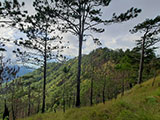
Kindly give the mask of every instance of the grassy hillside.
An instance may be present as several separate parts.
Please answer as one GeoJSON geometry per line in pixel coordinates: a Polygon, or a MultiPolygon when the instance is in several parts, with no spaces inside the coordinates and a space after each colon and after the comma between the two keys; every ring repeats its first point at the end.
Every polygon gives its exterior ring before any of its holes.
{"type": "Polygon", "coordinates": [[[50,113],[40,114],[23,119],[22,120],[71,120],[160,120],[160,76],[156,78],[156,82],[154,87],[151,86],[153,79],[151,79],[141,85],[137,85],[130,90],[126,91],[124,96],[122,97],[119,95],[117,99],[114,99],[106,102],[106,104],[99,104],[92,107],[83,107],[79,109],[76,108],[67,110],[66,113],[61,112],[55,113],[50,113]]]}
{"type": "MultiPolygon", "coordinates": [[[[90,106],[91,80],[93,81],[93,103],[94,105],[102,102],[105,97],[106,102],[107,101],[117,97],[117,95],[123,92],[123,88],[125,90],[131,89],[136,83],[138,74],[139,59],[137,59],[140,55],[133,50],[132,51],[126,50],[125,52],[121,50],[111,50],[107,48],[100,48],[94,51],[93,51],[88,55],[83,55],[82,62],[81,88],[81,106],[90,106]]],[[[12,117],[12,113],[14,113],[17,118],[22,118],[28,116],[28,109],[30,104],[30,116],[41,112],[42,100],[43,68],[39,68],[33,72],[19,78],[7,84],[8,85],[4,84],[4,87],[0,88],[0,117],[1,119],[4,109],[4,100],[7,99],[7,105],[10,112],[10,120],[12,117]],[[16,111],[12,112],[12,107],[16,111]]],[[[66,109],[70,109],[75,107],[76,95],[76,86],[77,64],[77,58],[75,58],[70,60],[63,64],[59,63],[48,63],[47,68],[47,73],[46,96],[46,112],[62,111],[64,103],[63,100],[65,99],[65,104],[66,109]],[[70,70],[67,73],[63,72],[65,67],[70,70]]],[[[148,54],[152,56],[145,60],[143,79],[145,81],[153,77],[156,70],[152,63],[152,59],[155,58],[154,54],[148,54]]],[[[99,109],[99,107],[92,109],[99,109]]],[[[88,110],[93,108],[87,108],[88,110]]]]}

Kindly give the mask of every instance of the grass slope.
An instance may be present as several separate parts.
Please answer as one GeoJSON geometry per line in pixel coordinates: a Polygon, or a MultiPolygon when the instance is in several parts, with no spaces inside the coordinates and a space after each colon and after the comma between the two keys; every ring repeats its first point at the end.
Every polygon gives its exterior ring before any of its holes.
{"type": "Polygon", "coordinates": [[[120,94],[116,100],[114,99],[110,101],[107,101],[106,104],[99,104],[92,107],[83,107],[78,109],[76,108],[70,109],[66,111],[66,113],[61,112],[53,113],[48,113],[35,115],[28,118],[22,119],[25,120],[160,120],[160,76],[156,78],[156,82],[154,87],[151,86],[153,79],[149,80],[141,85],[137,85],[133,88],[130,90],[126,91],[124,96],[122,97],[121,98],[120,94]]]}

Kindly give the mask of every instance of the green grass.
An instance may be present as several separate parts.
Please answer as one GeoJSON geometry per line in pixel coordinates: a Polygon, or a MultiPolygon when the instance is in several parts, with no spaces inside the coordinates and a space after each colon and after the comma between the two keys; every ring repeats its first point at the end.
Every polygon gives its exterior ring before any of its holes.
{"type": "Polygon", "coordinates": [[[160,85],[160,76],[156,78],[156,82],[154,87],[151,86],[152,82],[152,79],[144,83],[140,86],[141,85],[136,85],[135,87],[130,90],[126,91],[124,96],[122,97],[121,98],[120,94],[116,100],[114,99],[110,101],[107,101],[106,104],[99,104],[92,107],[89,107],[75,108],[67,110],[66,113],[61,112],[53,113],[48,113],[35,115],[28,118],[22,119],[23,120],[160,120],[160,86],[158,86],[158,84],[160,85]]]}

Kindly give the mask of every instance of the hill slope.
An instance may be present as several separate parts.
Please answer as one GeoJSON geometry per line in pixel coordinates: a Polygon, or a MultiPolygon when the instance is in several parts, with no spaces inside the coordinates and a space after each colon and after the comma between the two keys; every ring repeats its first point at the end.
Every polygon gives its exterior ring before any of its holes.
{"type": "Polygon", "coordinates": [[[92,107],[84,107],[77,109],[76,108],[67,110],[66,113],[59,112],[55,113],[51,113],[39,114],[22,120],[57,120],[160,120],[160,76],[156,78],[156,82],[154,87],[151,86],[153,79],[151,79],[148,81],[142,84],[141,86],[137,85],[130,90],[126,91],[124,96],[123,97],[119,96],[116,100],[114,99],[106,102],[106,104],[99,104],[92,107]]]}
{"type": "MultiPolygon", "coordinates": [[[[93,97],[92,95],[93,104],[98,104],[105,100],[107,101],[117,97],[117,95],[121,93],[125,90],[131,89],[136,83],[137,79],[139,62],[138,56],[141,56],[135,52],[134,49],[132,51],[128,50],[124,51],[120,50],[111,50],[107,48],[100,48],[87,55],[83,55],[82,59],[81,92],[81,106],[90,106],[91,90],[91,81],[93,81],[93,97]]],[[[41,112],[42,100],[43,72],[43,68],[40,68],[24,76],[22,76],[7,85],[4,85],[4,87],[0,88],[0,117],[1,119],[3,114],[4,108],[4,102],[7,98],[7,105],[9,109],[10,113],[10,120],[13,112],[17,118],[23,118],[28,116],[28,112],[30,107],[30,116],[41,112]]],[[[63,64],[59,63],[48,63],[47,68],[47,74],[46,97],[46,112],[61,111],[64,105],[64,98],[65,100],[65,106],[67,110],[75,106],[76,96],[76,86],[77,64],[77,58],[75,58],[70,60],[63,64]],[[65,74],[64,70],[65,66],[70,71],[65,74]]],[[[151,62],[151,61],[155,56],[151,54],[152,56],[147,59],[145,64],[143,78],[144,81],[154,76],[155,70],[151,62]]],[[[160,61],[157,62],[160,63],[160,61]]]]}

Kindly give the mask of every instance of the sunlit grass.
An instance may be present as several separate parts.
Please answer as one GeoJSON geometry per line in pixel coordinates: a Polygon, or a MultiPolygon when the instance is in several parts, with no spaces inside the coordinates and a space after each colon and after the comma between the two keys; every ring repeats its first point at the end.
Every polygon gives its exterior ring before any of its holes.
{"type": "Polygon", "coordinates": [[[141,85],[136,85],[135,87],[130,90],[126,91],[124,96],[119,95],[117,99],[116,100],[114,99],[110,101],[106,101],[106,104],[99,104],[92,107],[89,107],[75,108],[67,110],[66,113],[61,112],[53,113],[48,113],[35,115],[28,118],[22,119],[23,120],[160,120],[160,86],[157,85],[160,84],[160,76],[156,78],[155,86],[153,88],[152,85],[152,79],[144,83],[140,86],[141,85]]]}

